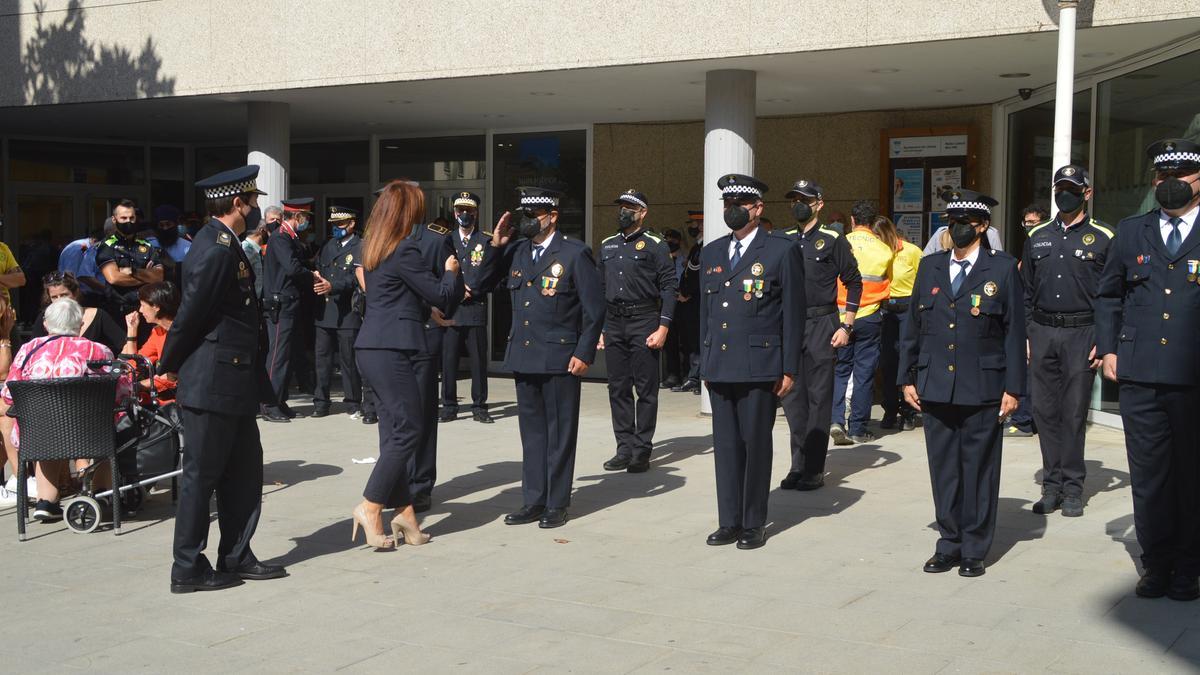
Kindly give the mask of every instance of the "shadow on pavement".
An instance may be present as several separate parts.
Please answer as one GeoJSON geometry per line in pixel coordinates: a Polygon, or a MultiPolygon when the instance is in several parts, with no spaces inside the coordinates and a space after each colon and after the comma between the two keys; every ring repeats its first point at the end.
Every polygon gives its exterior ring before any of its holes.
{"type": "Polygon", "coordinates": [[[863,470],[882,468],[901,460],[901,456],[893,452],[881,450],[877,444],[861,444],[852,446],[842,446],[830,454],[824,487],[814,491],[804,492],[776,488],[772,491],[767,532],[768,536],[776,536],[814,517],[823,517],[840,513],[852,506],[860,500],[865,491],[846,486],[846,479],[863,470]]]}
{"type": "Polygon", "coordinates": [[[345,470],[335,465],[307,463],[303,460],[281,460],[265,464],[263,468],[263,486],[274,488],[263,492],[264,496],[276,493],[302,483],[340,474],[345,470]]]}

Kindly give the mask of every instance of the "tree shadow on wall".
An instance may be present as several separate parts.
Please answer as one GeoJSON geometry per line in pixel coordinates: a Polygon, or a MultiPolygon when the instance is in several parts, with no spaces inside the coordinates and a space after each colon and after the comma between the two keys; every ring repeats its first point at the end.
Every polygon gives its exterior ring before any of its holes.
{"type": "Polygon", "coordinates": [[[136,99],[170,95],[174,92],[175,78],[160,77],[162,62],[155,50],[153,41],[148,37],[137,56],[122,46],[109,46],[89,41],[85,36],[85,11],[79,0],[71,0],[66,10],[48,13],[44,2],[35,3],[37,18],[33,36],[24,44],[22,62],[26,102],[32,104],[48,104],[101,99],[136,99]],[[54,23],[47,18],[57,14],[64,14],[61,23],[54,23]]]}

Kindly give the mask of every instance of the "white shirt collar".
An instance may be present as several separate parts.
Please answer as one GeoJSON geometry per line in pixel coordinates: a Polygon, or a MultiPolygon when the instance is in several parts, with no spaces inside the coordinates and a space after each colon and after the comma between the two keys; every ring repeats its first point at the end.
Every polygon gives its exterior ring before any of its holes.
{"type": "MultiPolygon", "coordinates": [[[[1186,235],[1186,231],[1190,231],[1191,227],[1196,223],[1197,218],[1200,213],[1200,205],[1198,205],[1180,217],[1183,222],[1179,226],[1182,234],[1186,235]]],[[[1169,222],[1171,217],[1166,214],[1160,208],[1159,212],[1160,218],[1160,228],[1164,233],[1169,232],[1171,227],[1169,222]]]]}
{"type": "Polygon", "coordinates": [[[953,249],[951,249],[951,262],[952,260],[951,270],[952,274],[957,274],[956,270],[961,270],[963,266],[953,263],[963,260],[968,260],[970,263],[969,268],[974,268],[978,259],[982,246],[982,242],[981,245],[977,247],[964,258],[960,260],[953,249]]]}
{"type": "MultiPolygon", "coordinates": [[[[548,236],[540,245],[542,247],[542,253],[544,254],[548,249],[555,236],[557,236],[557,230],[548,236]]],[[[532,240],[530,240],[531,248],[531,258],[535,253],[534,248],[539,245],[532,240]]]]}
{"type": "Polygon", "coordinates": [[[761,228],[761,225],[756,227],[742,239],[738,240],[735,234],[731,234],[731,239],[728,250],[728,256],[732,257],[736,245],[740,240],[741,246],[741,252],[744,254],[747,250],[761,228]]]}

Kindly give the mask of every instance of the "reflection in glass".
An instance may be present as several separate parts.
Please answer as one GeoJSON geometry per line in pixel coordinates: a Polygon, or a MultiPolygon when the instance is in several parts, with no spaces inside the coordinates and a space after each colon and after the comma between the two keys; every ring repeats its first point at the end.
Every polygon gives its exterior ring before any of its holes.
{"type": "Polygon", "coordinates": [[[385,181],[401,177],[420,182],[486,179],[486,138],[482,135],[439,137],[400,139],[388,139],[380,141],[380,180],[385,181]]]}

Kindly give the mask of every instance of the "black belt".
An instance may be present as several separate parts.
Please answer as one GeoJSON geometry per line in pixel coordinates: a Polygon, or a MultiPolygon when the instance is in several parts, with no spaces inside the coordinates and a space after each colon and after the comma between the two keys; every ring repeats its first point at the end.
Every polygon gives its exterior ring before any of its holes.
{"type": "Polygon", "coordinates": [[[838,312],[836,304],[828,304],[807,308],[806,314],[808,319],[817,318],[838,312]]]}
{"type": "Polygon", "coordinates": [[[1042,311],[1038,309],[1032,309],[1032,320],[1039,324],[1050,327],[1079,327],[1090,326],[1094,324],[1094,313],[1090,311],[1085,312],[1067,313],[1050,313],[1042,311]]]}
{"type": "Polygon", "coordinates": [[[659,304],[657,300],[644,302],[632,303],[612,302],[608,303],[608,311],[615,316],[622,316],[626,317],[635,316],[652,311],[657,312],[659,308],[659,304]]]}
{"type": "Polygon", "coordinates": [[[909,305],[908,297],[903,299],[888,299],[887,303],[883,306],[885,310],[895,313],[907,312],[909,305]]]}

